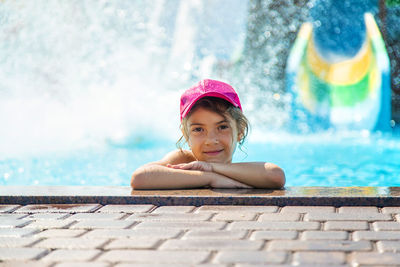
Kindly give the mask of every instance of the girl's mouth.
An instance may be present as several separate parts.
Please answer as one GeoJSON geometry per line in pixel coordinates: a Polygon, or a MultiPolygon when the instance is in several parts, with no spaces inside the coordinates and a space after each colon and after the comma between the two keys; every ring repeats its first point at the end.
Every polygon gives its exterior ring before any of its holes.
{"type": "Polygon", "coordinates": [[[204,152],[206,155],[211,156],[215,156],[222,152],[224,150],[222,149],[220,150],[208,151],[204,152]]]}

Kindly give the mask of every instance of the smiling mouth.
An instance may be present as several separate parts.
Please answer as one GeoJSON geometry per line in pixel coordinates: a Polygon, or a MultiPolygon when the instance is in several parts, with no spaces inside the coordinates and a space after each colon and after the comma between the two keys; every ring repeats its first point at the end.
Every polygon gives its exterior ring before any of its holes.
{"type": "Polygon", "coordinates": [[[210,151],[204,152],[206,155],[211,156],[215,156],[222,152],[224,150],[222,149],[220,150],[210,151]]]}

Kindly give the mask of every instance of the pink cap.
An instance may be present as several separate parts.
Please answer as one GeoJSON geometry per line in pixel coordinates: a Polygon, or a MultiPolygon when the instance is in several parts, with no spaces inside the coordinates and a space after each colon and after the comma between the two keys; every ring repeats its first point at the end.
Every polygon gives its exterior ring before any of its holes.
{"type": "Polygon", "coordinates": [[[236,107],[240,108],[242,110],[241,104],[238,96],[234,89],[230,85],[226,83],[215,80],[207,79],[201,81],[197,84],[189,89],[185,91],[181,97],[180,104],[180,113],[181,121],[189,112],[195,103],[200,99],[208,96],[211,97],[217,97],[226,100],[236,107]]]}

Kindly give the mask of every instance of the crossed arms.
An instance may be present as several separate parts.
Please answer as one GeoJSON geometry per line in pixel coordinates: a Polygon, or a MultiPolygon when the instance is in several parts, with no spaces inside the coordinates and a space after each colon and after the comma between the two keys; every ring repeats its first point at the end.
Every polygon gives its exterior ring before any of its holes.
{"type": "Polygon", "coordinates": [[[147,164],[137,169],[132,176],[131,185],[133,189],[178,189],[207,187],[218,188],[280,188],[284,186],[285,182],[285,174],[281,168],[271,163],[258,162],[240,163],[215,163],[200,161],[196,161],[190,151],[177,150],[172,152],[167,155],[160,161],[147,164]]]}

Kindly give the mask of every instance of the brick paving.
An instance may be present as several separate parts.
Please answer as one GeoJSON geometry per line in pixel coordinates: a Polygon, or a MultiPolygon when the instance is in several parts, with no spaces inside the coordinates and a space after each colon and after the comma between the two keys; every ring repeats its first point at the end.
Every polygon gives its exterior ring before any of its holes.
{"type": "Polygon", "coordinates": [[[287,206],[171,206],[133,205],[65,204],[60,205],[0,205],[0,266],[118,266],[220,266],[356,266],[400,266],[400,207],[379,207],[287,206]]]}

